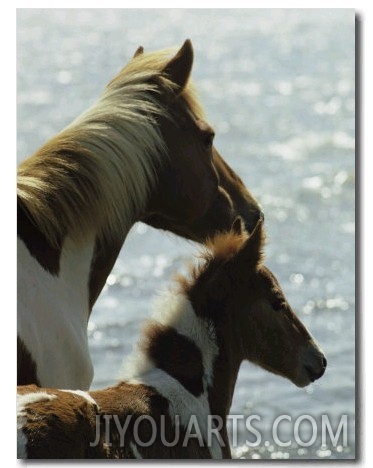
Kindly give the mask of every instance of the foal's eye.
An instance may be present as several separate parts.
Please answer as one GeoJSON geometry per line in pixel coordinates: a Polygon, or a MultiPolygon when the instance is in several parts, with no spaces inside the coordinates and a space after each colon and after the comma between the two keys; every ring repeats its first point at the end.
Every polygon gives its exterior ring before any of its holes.
{"type": "Polygon", "coordinates": [[[215,135],[214,132],[208,132],[210,133],[206,133],[204,136],[203,142],[206,149],[211,149],[212,147],[215,135]]]}

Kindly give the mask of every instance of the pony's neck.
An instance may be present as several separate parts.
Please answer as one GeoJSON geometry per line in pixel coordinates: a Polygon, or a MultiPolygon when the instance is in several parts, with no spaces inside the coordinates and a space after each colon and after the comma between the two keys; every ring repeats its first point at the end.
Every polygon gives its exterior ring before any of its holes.
{"type": "Polygon", "coordinates": [[[163,110],[148,93],[145,84],[141,93],[135,92],[130,86],[124,90],[106,90],[103,96],[96,104],[19,166],[18,171],[18,197],[33,222],[53,247],[57,246],[66,235],[78,241],[93,232],[102,243],[121,245],[134,222],[143,216],[145,208],[156,182],[163,163],[165,146],[154,116],[163,110]]]}

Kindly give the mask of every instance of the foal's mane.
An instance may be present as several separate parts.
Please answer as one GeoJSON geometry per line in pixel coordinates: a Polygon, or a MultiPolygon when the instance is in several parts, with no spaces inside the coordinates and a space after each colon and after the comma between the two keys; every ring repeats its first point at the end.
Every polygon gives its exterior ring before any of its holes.
{"type": "MultiPolygon", "coordinates": [[[[264,261],[264,256],[263,249],[266,242],[266,237],[261,219],[257,224],[253,232],[249,235],[245,229],[236,230],[232,227],[232,231],[220,232],[207,240],[196,261],[191,264],[188,275],[177,275],[176,277],[178,288],[182,293],[188,296],[202,275],[206,278],[214,276],[217,271],[226,263],[239,256],[240,251],[243,251],[244,264],[246,269],[262,265],[264,261]]],[[[239,267],[236,263],[234,267],[239,267]]]]}
{"type": "Polygon", "coordinates": [[[187,275],[177,275],[176,278],[177,284],[183,294],[187,294],[193,287],[201,276],[207,274],[230,260],[237,255],[248,238],[248,235],[245,231],[241,233],[231,232],[225,232],[219,233],[207,240],[203,248],[200,252],[196,259],[189,267],[189,271],[187,275]]]}
{"type": "MultiPolygon", "coordinates": [[[[161,114],[173,119],[159,98],[162,92],[175,92],[175,86],[162,72],[173,51],[168,50],[138,55],[129,62],[108,85],[96,103],[18,167],[17,191],[18,201],[31,220],[54,246],[59,246],[66,233],[78,241],[93,230],[101,240],[120,240],[144,207],[166,157],[166,148],[158,127],[157,119],[161,114]]],[[[202,117],[203,112],[190,81],[181,92],[181,97],[195,116],[202,117]]]]}

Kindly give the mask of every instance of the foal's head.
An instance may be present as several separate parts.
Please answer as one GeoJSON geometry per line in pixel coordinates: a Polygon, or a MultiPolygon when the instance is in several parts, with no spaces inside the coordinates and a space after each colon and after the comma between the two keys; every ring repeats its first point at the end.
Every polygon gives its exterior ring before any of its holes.
{"type": "MultiPolygon", "coordinates": [[[[155,227],[169,230],[189,239],[201,241],[219,231],[228,230],[237,215],[241,215],[249,232],[253,229],[261,214],[258,204],[235,173],[223,160],[213,145],[215,132],[205,119],[202,108],[197,99],[189,79],[193,62],[193,51],[191,42],[187,40],[178,52],[170,58],[163,52],[144,54],[142,47],[137,51],[132,61],[121,73],[127,73],[135,69],[148,70],[150,88],[166,111],[157,115],[157,124],[166,146],[169,157],[164,170],[160,173],[156,189],[151,195],[142,220],[155,227]]],[[[112,82],[115,87],[117,79],[112,82]]]]}
{"type": "Polygon", "coordinates": [[[186,282],[184,286],[197,314],[213,322],[221,353],[230,353],[230,358],[239,363],[246,359],[274,373],[290,379],[296,386],[303,387],[322,376],[326,367],[326,358],[304,325],[295,314],[287,301],[275,276],[262,262],[262,251],[263,241],[262,222],[259,221],[250,237],[241,230],[239,218],[234,224],[232,232],[216,236],[210,243],[209,253],[206,257],[206,263],[194,272],[194,281],[186,282]]]}

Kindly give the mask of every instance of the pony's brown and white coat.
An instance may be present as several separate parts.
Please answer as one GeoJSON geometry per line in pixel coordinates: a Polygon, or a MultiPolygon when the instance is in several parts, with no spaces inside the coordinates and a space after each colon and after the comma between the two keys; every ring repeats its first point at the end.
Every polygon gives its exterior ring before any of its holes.
{"type": "Polygon", "coordinates": [[[17,195],[22,208],[51,246],[59,250],[57,263],[52,270],[39,262],[22,238],[18,237],[18,334],[34,362],[38,364],[38,382],[47,386],[65,388],[88,388],[92,380],[93,370],[88,349],[87,326],[90,310],[89,278],[96,243],[113,243],[121,245],[128,231],[144,210],[148,195],[157,179],[157,167],[165,156],[164,143],[154,119],[165,109],[151,94],[155,87],[148,84],[149,75],[157,76],[161,71],[163,55],[154,54],[146,57],[148,67],[145,73],[141,56],[131,62],[128,71],[124,69],[109,85],[97,103],[31,157],[22,163],[18,170],[17,195]]]}
{"type": "Polygon", "coordinates": [[[21,164],[18,172],[18,384],[36,383],[46,386],[87,389],[94,375],[87,345],[87,322],[93,306],[105,283],[130,228],[137,221],[141,220],[155,227],[169,230],[185,237],[202,242],[210,235],[229,228],[236,215],[241,214],[250,232],[260,215],[259,207],[234,171],[225,163],[212,144],[214,132],[203,118],[203,112],[189,81],[193,60],[193,50],[190,40],[174,55],[168,50],[144,55],[140,49],[127,66],[111,81],[98,101],[58,135],[21,164]]]}

